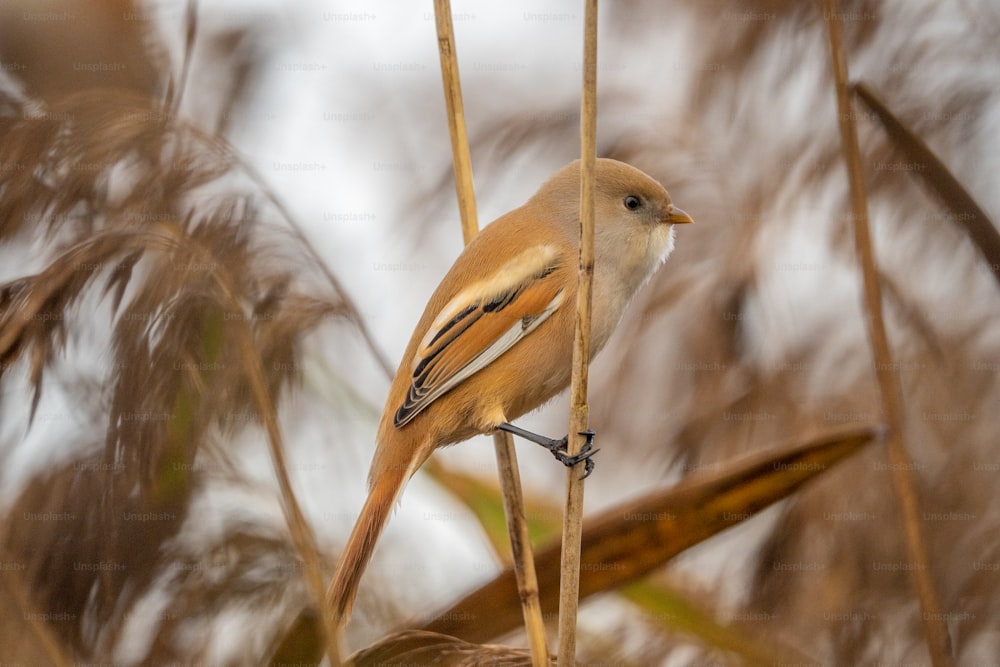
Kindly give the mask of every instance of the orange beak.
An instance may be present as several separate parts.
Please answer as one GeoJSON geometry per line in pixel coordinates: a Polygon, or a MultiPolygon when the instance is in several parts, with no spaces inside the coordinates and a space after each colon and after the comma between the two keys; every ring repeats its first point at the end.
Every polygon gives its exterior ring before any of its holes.
{"type": "Polygon", "coordinates": [[[694,223],[694,219],[687,213],[683,210],[673,205],[668,208],[667,222],[670,224],[687,224],[694,223]]]}

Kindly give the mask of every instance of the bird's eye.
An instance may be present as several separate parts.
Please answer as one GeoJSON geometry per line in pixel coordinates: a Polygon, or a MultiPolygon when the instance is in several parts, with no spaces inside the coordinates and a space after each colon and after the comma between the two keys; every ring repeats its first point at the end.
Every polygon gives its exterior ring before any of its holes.
{"type": "Polygon", "coordinates": [[[624,206],[629,210],[636,210],[642,206],[642,200],[638,196],[632,195],[628,195],[624,197],[623,202],[624,206]]]}

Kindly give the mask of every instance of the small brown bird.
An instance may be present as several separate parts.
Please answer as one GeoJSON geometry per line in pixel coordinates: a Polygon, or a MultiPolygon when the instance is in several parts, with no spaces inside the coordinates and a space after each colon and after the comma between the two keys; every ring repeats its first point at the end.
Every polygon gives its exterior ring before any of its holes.
{"type": "MultiPolygon", "coordinates": [[[[436,448],[500,429],[527,434],[507,423],[538,407],[568,386],[571,375],[579,254],[580,161],[575,161],[554,174],[527,203],[495,220],[468,244],[432,295],[417,324],[391,386],[378,431],[376,449],[369,473],[369,495],[341,557],[327,596],[339,628],[347,621],[364,570],[393,506],[406,482],[436,448]]],[[[601,350],[618,324],[629,301],[667,257],[674,246],[674,224],[692,223],[692,217],[672,205],[669,195],[659,183],[635,167],[610,159],[596,160],[594,249],[595,255],[592,301],[591,356],[601,350]]],[[[534,436],[533,440],[549,446],[558,459],[571,466],[590,454],[571,458],[558,449],[564,442],[534,436]]]]}

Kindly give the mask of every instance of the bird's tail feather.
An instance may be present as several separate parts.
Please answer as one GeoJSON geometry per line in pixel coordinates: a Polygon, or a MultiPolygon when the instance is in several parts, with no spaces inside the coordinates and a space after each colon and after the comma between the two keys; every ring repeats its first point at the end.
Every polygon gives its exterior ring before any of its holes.
{"type": "Polygon", "coordinates": [[[392,510],[405,484],[414,470],[412,465],[385,469],[374,479],[368,496],[340,558],[336,572],[327,593],[328,608],[334,615],[336,627],[342,628],[348,620],[364,572],[372,556],[374,549],[392,510]]]}

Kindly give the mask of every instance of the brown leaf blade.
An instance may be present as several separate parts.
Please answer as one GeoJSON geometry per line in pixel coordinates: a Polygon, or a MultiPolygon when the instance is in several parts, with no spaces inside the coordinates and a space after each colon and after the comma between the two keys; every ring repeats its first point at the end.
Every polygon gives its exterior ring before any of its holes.
{"type": "Polygon", "coordinates": [[[929,190],[939,198],[952,214],[951,220],[967,234],[984,259],[996,278],[1000,283],[1000,234],[988,216],[950,171],[921,138],[904,125],[876,95],[866,83],[860,82],[852,86],[853,93],[878,117],[894,147],[904,154],[909,160],[924,167],[910,172],[919,177],[929,190]]]}
{"type": "MultiPolygon", "coordinates": [[[[803,446],[784,447],[758,455],[715,474],[695,475],[671,488],[656,492],[599,514],[585,523],[582,545],[580,598],[611,590],[646,575],[681,552],[741,522],[789,495],[882,435],[882,429],[873,427],[852,427],[819,437],[803,446]]],[[[515,629],[520,621],[518,595],[513,572],[509,569],[422,625],[423,630],[450,635],[470,642],[483,642],[515,629]]],[[[556,613],[560,555],[559,544],[553,544],[535,553],[543,613],[556,613]]]]}

